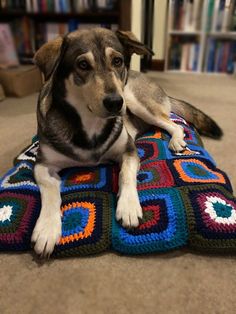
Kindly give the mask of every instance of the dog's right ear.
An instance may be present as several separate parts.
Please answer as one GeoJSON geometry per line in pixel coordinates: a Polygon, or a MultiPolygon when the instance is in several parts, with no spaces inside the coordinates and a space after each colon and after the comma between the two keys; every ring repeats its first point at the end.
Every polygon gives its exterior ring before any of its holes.
{"type": "Polygon", "coordinates": [[[64,54],[65,46],[65,40],[63,40],[63,37],[57,37],[57,38],[46,43],[42,46],[40,48],[36,53],[34,57],[34,61],[44,75],[45,80],[47,81],[50,77],[59,63],[62,58],[64,54]]]}

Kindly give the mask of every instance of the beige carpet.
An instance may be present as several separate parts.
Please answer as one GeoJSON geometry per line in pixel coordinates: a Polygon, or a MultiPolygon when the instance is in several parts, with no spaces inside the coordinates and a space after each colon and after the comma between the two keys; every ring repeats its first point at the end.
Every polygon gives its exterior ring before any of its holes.
{"type": "MultiPolygon", "coordinates": [[[[88,258],[74,258],[52,261],[41,265],[35,261],[30,253],[20,254],[0,254],[0,313],[43,313],[47,314],[74,313],[156,313],[160,314],[177,313],[205,314],[216,313],[235,314],[236,304],[235,290],[236,286],[236,257],[216,257],[179,251],[167,254],[139,257],[125,257],[110,253],[88,258]]],[[[235,188],[236,182],[235,144],[236,98],[236,79],[228,77],[164,74],[156,74],[150,73],[150,75],[158,77],[160,83],[170,95],[182,98],[194,104],[215,118],[223,128],[225,135],[222,141],[204,140],[206,147],[215,158],[219,166],[229,174],[235,188]]],[[[11,166],[13,157],[29,142],[36,129],[35,118],[36,95],[21,99],[9,99],[0,103],[0,176],[11,166]]]]}

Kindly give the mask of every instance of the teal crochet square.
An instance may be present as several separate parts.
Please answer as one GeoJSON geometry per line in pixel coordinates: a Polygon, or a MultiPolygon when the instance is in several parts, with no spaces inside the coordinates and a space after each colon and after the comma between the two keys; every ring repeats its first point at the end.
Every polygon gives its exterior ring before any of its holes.
{"type": "Polygon", "coordinates": [[[143,212],[143,218],[139,226],[134,229],[124,229],[115,219],[115,213],[113,213],[112,234],[112,245],[113,249],[122,253],[131,254],[138,254],[167,251],[173,249],[186,245],[188,236],[184,206],[180,193],[174,188],[160,188],[156,189],[139,191],[139,196],[143,212]]]}

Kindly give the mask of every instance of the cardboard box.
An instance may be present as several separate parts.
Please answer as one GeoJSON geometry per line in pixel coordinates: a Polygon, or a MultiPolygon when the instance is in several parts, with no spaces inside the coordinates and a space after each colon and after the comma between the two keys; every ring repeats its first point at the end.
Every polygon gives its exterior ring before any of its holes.
{"type": "Polygon", "coordinates": [[[40,72],[38,68],[34,65],[23,65],[16,68],[0,69],[0,84],[2,84],[4,91],[7,96],[11,96],[22,97],[33,93],[38,92],[42,85],[42,77],[40,72]]]}

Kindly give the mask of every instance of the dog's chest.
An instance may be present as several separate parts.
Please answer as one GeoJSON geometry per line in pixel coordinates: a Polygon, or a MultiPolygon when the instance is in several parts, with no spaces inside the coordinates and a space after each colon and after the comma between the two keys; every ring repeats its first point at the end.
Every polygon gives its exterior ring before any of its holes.
{"type": "Polygon", "coordinates": [[[113,134],[111,134],[104,143],[96,148],[92,149],[88,149],[80,148],[78,146],[71,144],[68,146],[64,145],[65,151],[63,152],[58,150],[46,144],[41,144],[40,147],[41,151],[46,163],[49,163],[59,169],[75,166],[95,166],[102,163],[106,163],[112,161],[117,161],[119,162],[122,155],[126,148],[128,138],[128,134],[125,127],[124,127],[118,123],[117,128],[121,127],[121,130],[116,133],[116,130],[113,130],[113,134]]]}

